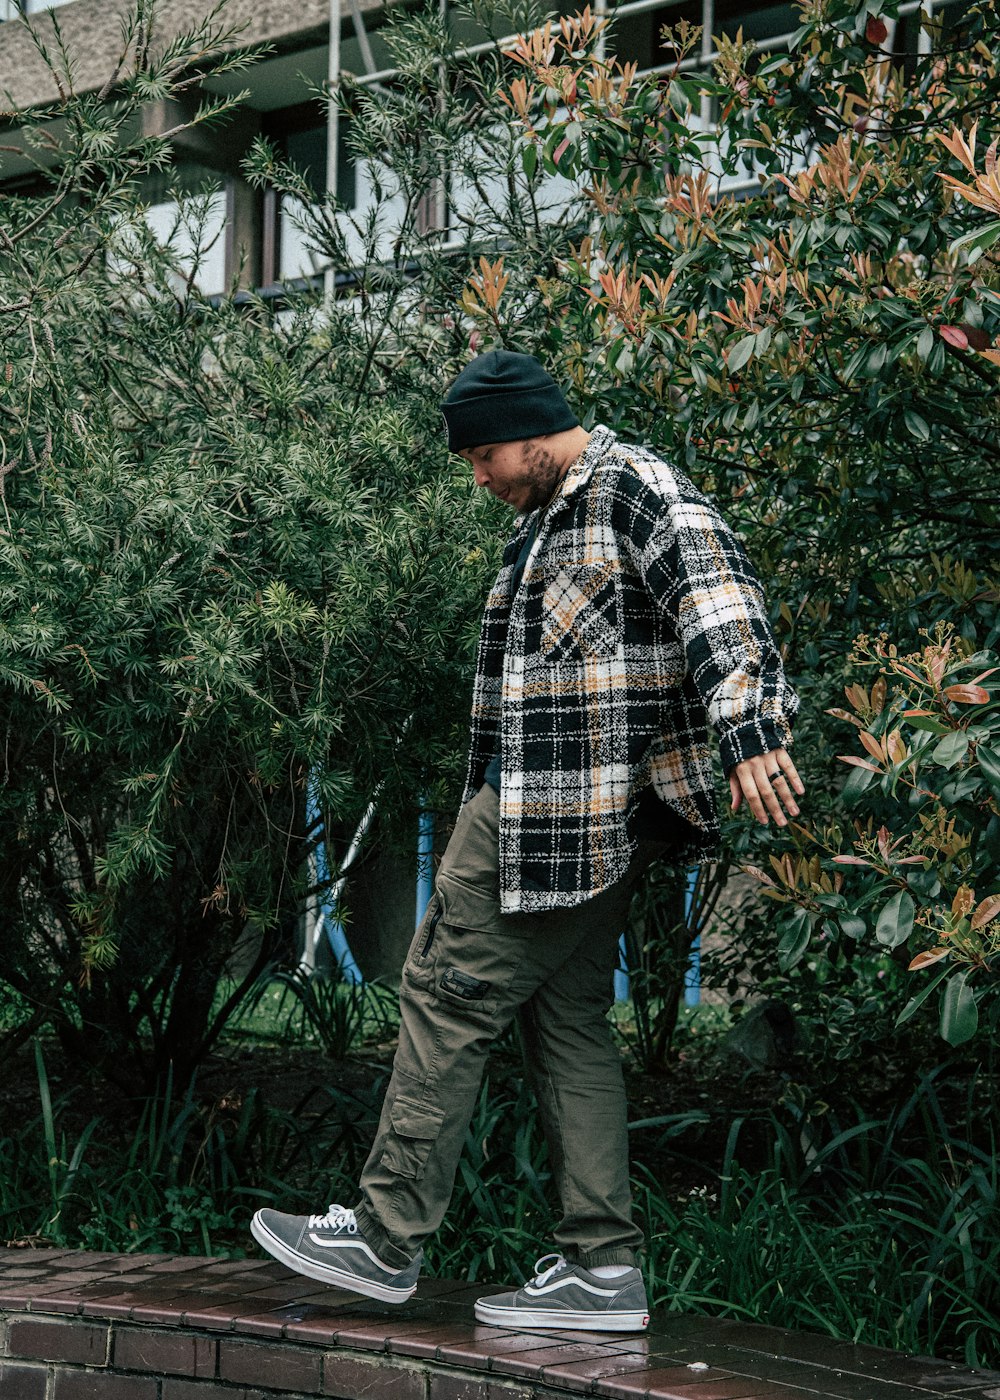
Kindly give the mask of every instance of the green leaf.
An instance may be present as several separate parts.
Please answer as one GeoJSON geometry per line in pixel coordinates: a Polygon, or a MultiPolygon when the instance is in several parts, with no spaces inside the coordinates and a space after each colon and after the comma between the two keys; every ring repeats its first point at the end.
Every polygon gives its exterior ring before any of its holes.
{"type": "Polygon", "coordinates": [[[925,419],[920,414],[909,408],[903,410],[904,422],[910,434],[919,440],[927,442],[930,438],[930,429],[925,419]]]}
{"type": "Polygon", "coordinates": [[[521,156],[523,169],[526,176],[529,181],[533,180],[536,172],[538,161],[538,148],[533,142],[523,147],[521,156]]]}
{"type": "Polygon", "coordinates": [[[858,941],[865,935],[867,927],[865,920],[857,915],[844,914],[840,916],[838,921],[841,931],[845,936],[858,941]]]}
{"type": "Polygon", "coordinates": [[[957,249],[965,248],[975,256],[970,258],[971,262],[1000,239],[1000,220],[992,222],[981,228],[955,239],[949,246],[949,252],[954,253],[957,249]]]}
{"type": "Polygon", "coordinates": [[[990,818],[983,836],[983,845],[987,852],[995,863],[1000,864],[1000,816],[995,815],[990,818]]]}
{"type": "Polygon", "coordinates": [[[973,1037],[978,1027],[978,1010],[974,993],[968,982],[971,971],[967,969],[952,976],[945,988],[940,1011],[940,1034],[949,1044],[955,1046],[965,1043],[973,1037]]]}
{"type": "Polygon", "coordinates": [[[1000,756],[993,749],[981,743],[976,748],[976,757],[983,774],[991,788],[996,794],[1000,795],[1000,756]]]}
{"type": "Polygon", "coordinates": [[[924,869],[912,868],[907,875],[908,886],[922,899],[927,900],[936,898],[941,888],[939,877],[932,865],[924,869]]]}
{"type": "Polygon", "coordinates": [[[934,332],[932,326],[925,326],[922,330],[917,338],[916,347],[918,356],[923,360],[927,359],[934,348],[935,342],[934,332]]]}
{"type": "Polygon", "coordinates": [[[923,716],[907,718],[906,723],[912,728],[934,734],[949,734],[953,732],[945,725],[931,718],[923,716]]]}
{"type": "Polygon", "coordinates": [[[968,736],[964,730],[949,732],[934,748],[931,755],[932,759],[948,770],[953,768],[965,757],[969,745],[968,736]]]}
{"type": "Polygon", "coordinates": [[[898,1028],[910,1020],[946,977],[951,976],[952,969],[946,966],[915,996],[909,1001],[900,1013],[894,1025],[898,1028]]]}
{"type": "Polygon", "coordinates": [[[808,946],[811,933],[811,920],[807,910],[800,908],[790,918],[784,927],[777,951],[778,966],[782,972],[787,972],[801,960],[808,946]]]}
{"type": "Polygon", "coordinates": [[[853,767],[842,789],[842,796],[850,801],[858,797],[877,779],[878,775],[870,769],[853,767]]]}
{"type": "Polygon", "coordinates": [[[888,354],[888,346],[883,342],[874,347],[868,355],[866,365],[866,373],[868,377],[874,377],[884,368],[888,354]]]}
{"type": "Polygon", "coordinates": [[[751,358],[755,349],[757,338],[755,333],[744,337],[728,352],[727,365],[729,372],[735,372],[742,368],[751,358]]]}
{"type": "Polygon", "coordinates": [[[884,906],[879,915],[876,927],[876,938],[879,943],[889,948],[894,948],[906,942],[912,932],[914,917],[914,904],[912,898],[906,890],[901,890],[884,906]]]}

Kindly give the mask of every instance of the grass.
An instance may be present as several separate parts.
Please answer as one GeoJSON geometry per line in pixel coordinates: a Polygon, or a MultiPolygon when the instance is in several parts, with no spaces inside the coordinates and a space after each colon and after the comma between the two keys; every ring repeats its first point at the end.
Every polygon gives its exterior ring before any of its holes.
{"type": "MultiPolygon", "coordinates": [[[[398,1029],[398,1000],[396,990],[379,982],[353,983],[335,976],[309,976],[300,970],[279,969],[267,973],[243,1002],[227,1028],[227,1040],[253,1043],[315,1045],[334,1059],[344,1059],[360,1045],[393,1037],[398,1029]]],[[[224,983],[217,996],[220,1003],[231,989],[224,983]]]]}
{"type": "Polygon", "coordinates": [[[774,1118],[769,1159],[762,1170],[747,1171],[739,1161],[740,1124],[734,1125],[716,1191],[697,1191],[682,1203],[665,1201],[653,1180],[640,1177],[638,1203],[650,1234],[649,1269],[655,1305],[674,1311],[705,1311],[910,1351],[960,1359],[973,1366],[995,1366],[1000,1356],[1000,1179],[992,1141],[979,1146],[946,1129],[932,1078],[922,1083],[899,1110],[881,1121],[862,1117],[833,1135],[821,1149],[804,1153],[799,1139],[774,1118]],[[916,1115],[934,1128],[917,1154],[909,1129],[916,1115]]]}

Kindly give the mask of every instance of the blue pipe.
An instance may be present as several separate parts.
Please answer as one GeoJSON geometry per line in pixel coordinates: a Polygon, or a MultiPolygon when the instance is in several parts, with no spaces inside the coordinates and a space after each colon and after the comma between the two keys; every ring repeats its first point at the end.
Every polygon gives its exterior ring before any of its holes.
{"type": "MultiPolygon", "coordinates": [[[[701,939],[699,934],[692,942],[685,978],[684,999],[686,1007],[699,1005],[701,988],[701,939]]],[[[687,873],[685,895],[685,921],[689,923],[698,876],[698,867],[693,867],[687,873]]]]}
{"type": "MultiPolygon", "coordinates": [[[[685,977],[684,992],[685,1004],[689,1006],[698,1004],[700,1000],[700,935],[693,942],[685,977]]],[[[619,965],[614,974],[614,995],[616,1000],[625,1001],[629,998],[630,989],[625,938],[623,933],[619,943],[619,965]]],[[[685,880],[684,919],[689,923],[698,875],[698,867],[688,869],[685,880]]]]}
{"type": "Polygon", "coordinates": [[[433,892],[433,857],[435,826],[434,812],[421,809],[419,816],[418,833],[416,902],[416,924],[417,928],[422,921],[433,892]]]}
{"type": "MultiPolygon", "coordinates": [[[[350,949],[343,924],[327,893],[318,900],[331,950],[343,979],[351,983],[361,983],[364,979],[350,949]]],[[[319,823],[316,835],[316,851],[315,855],[317,884],[329,882],[330,876],[325,840],[325,831],[321,821],[321,815],[315,785],[310,783],[307,793],[306,824],[310,829],[314,822],[319,823]]]]}

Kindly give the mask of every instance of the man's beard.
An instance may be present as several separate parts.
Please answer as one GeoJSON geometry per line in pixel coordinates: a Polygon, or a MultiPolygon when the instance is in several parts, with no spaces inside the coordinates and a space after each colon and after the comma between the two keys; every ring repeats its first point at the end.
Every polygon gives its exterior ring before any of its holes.
{"type": "Polygon", "coordinates": [[[518,503],[518,512],[527,513],[547,505],[554,495],[563,474],[563,468],[550,451],[540,444],[530,441],[525,443],[522,456],[523,469],[512,483],[512,493],[515,489],[518,494],[525,493],[518,503]]]}

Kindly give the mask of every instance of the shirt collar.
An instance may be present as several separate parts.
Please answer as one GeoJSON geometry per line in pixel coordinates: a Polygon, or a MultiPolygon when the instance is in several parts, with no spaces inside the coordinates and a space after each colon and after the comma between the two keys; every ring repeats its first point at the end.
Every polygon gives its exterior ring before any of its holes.
{"type": "Polygon", "coordinates": [[[597,424],[592,431],[589,442],[583,451],[570,466],[564,479],[557,500],[571,495],[588,480],[597,464],[616,441],[616,436],[612,430],[602,424],[597,424]]]}
{"type": "Polygon", "coordinates": [[[588,481],[598,463],[617,440],[615,433],[605,425],[599,424],[594,427],[587,445],[582,452],[570,465],[555,495],[542,512],[532,512],[517,518],[515,525],[520,529],[536,514],[539,520],[542,515],[556,509],[559,503],[573,494],[588,481]]]}

